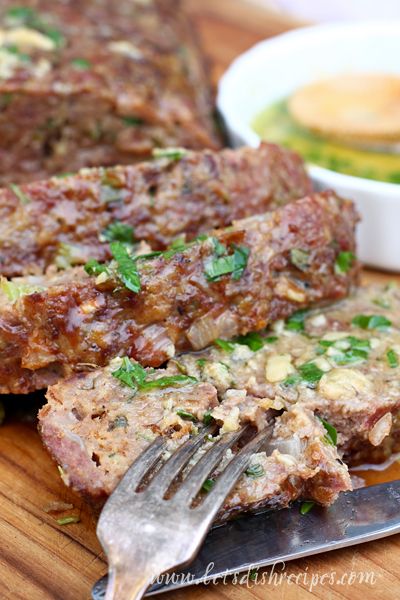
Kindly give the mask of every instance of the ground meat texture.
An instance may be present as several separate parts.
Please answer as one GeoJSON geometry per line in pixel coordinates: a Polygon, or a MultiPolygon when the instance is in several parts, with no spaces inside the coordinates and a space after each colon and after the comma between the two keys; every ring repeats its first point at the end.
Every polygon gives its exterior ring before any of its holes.
{"type": "Polygon", "coordinates": [[[109,259],[109,245],[101,241],[101,232],[116,222],[130,226],[136,240],[146,240],[154,250],[164,249],[176,238],[184,234],[188,240],[210,229],[227,226],[234,220],[270,210],[304,196],[311,191],[311,185],[302,161],[296,154],[271,144],[262,144],[258,149],[244,148],[233,150],[192,152],[188,151],[178,160],[163,158],[132,166],[83,170],[76,175],[42,181],[0,190],[0,273],[7,277],[40,274],[53,263],[61,267],[83,264],[92,257],[101,260],[109,259]]]}
{"type": "Polygon", "coordinates": [[[84,166],[126,164],[149,155],[154,147],[181,146],[196,148],[219,148],[220,140],[212,119],[213,103],[205,75],[205,71],[193,33],[177,1],[155,0],[149,3],[125,1],[117,3],[101,0],[53,2],[46,0],[27,0],[21,5],[5,0],[0,10],[0,183],[19,182],[43,178],[51,174],[74,171],[84,166]]]}
{"type": "Polygon", "coordinates": [[[345,273],[337,269],[339,257],[354,251],[354,230],[357,218],[353,204],[328,192],[304,198],[269,213],[236,222],[233,227],[215,232],[173,255],[161,256],[136,262],[141,286],[139,293],[133,293],[113,277],[90,277],[79,267],[55,275],[3,281],[2,287],[15,301],[3,299],[0,315],[0,389],[2,393],[24,393],[46,386],[58,376],[69,374],[83,364],[106,365],[113,356],[124,354],[137,359],[144,365],[157,367],[177,353],[190,349],[200,350],[221,336],[226,338],[265,328],[271,322],[287,316],[301,308],[344,298],[357,279],[359,265],[354,258],[345,273]],[[226,274],[211,280],[209,275],[222,254],[231,266],[226,274]],[[293,263],[293,248],[301,248],[308,264],[297,265],[293,263]]]}
{"type": "MultiPolygon", "coordinates": [[[[166,458],[183,442],[202,425],[201,420],[217,403],[217,392],[213,386],[205,383],[144,393],[139,391],[135,394],[110,374],[117,364],[106,369],[74,378],[73,382],[61,382],[48,391],[49,403],[39,412],[40,430],[44,443],[60,466],[64,482],[96,505],[100,505],[113,490],[134,459],[159,435],[167,436],[168,441],[166,458]],[[186,414],[192,414],[193,421],[184,420],[178,413],[179,409],[185,409],[186,414]]],[[[276,419],[272,437],[263,449],[252,457],[250,466],[257,476],[245,473],[227,500],[218,517],[220,521],[241,512],[284,507],[294,500],[304,497],[329,506],[341,492],[352,488],[346,467],[338,461],[337,449],[324,442],[324,428],[311,412],[300,407],[296,407],[276,419]]],[[[214,475],[218,474],[233,456],[228,452],[214,475]]],[[[269,417],[268,410],[263,413],[263,427],[269,417]]],[[[209,441],[206,448],[213,444],[209,441]]]]}
{"type": "Polygon", "coordinates": [[[228,351],[215,346],[195,355],[185,354],[178,357],[180,370],[216,387],[223,404],[212,411],[216,418],[226,420],[236,412],[256,422],[258,410],[268,408],[278,410],[299,404],[311,410],[336,428],[339,453],[351,465],[363,462],[377,462],[387,459],[391,453],[400,451],[400,288],[395,286],[373,286],[361,288],[347,299],[328,308],[306,313],[299,329],[293,330],[293,322],[276,322],[273,328],[255,340],[248,337],[247,343],[259,343],[256,352],[243,343],[232,343],[228,351]]]}

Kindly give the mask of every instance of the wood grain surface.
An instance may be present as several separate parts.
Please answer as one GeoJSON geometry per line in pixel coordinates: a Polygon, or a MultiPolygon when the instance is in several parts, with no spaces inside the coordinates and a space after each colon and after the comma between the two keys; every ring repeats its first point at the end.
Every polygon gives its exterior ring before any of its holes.
{"type": "MultiPolygon", "coordinates": [[[[89,600],[92,583],[106,571],[106,564],[95,534],[95,519],[88,507],[62,484],[55,466],[42,447],[35,426],[34,417],[37,407],[31,397],[22,400],[6,399],[7,420],[0,430],[0,600],[89,600]],[[57,523],[58,518],[71,515],[79,516],[80,522],[62,526],[57,523]],[[64,502],[69,507],[62,511],[50,511],[64,502]]],[[[281,582],[266,569],[267,582],[262,585],[252,583],[201,586],[165,595],[165,600],[249,600],[269,598],[273,600],[303,600],[319,598],[325,600],[397,600],[400,596],[400,535],[387,539],[294,562],[278,568],[277,573],[282,574],[281,582]],[[351,577],[351,572],[359,574],[374,574],[375,583],[356,581],[351,585],[341,577],[351,577]]],[[[193,16],[211,66],[214,83],[235,56],[259,40],[287,29],[294,24],[268,14],[241,0],[188,0],[187,7],[193,16]]],[[[381,281],[400,278],[370,271],[364,273],[364,281],[381,281]]]]}

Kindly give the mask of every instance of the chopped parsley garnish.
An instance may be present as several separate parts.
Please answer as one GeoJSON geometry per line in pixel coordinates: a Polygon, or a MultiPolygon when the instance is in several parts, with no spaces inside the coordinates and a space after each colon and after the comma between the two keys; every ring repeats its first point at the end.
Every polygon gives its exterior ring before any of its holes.
{"type": "Polygon", "coordinates": [[[352,267],[356,259],[356,257],[353,252],[349,251],[343,251],[338,254],[335,263],[335,271],[337,275],[346,274],[352,267]]]}
{"type": "Polygon", "coordinates": [[[211,490],[215,483],[215,480],[211,478],[207,479],[206,479],[202,486],[202,490],[205,492],[209,492],[211,490]]]}
{"type": "Polygon", "coordinates": [[[211,411],[206,411],[203,416],[203,422],[205,425],[209,425],[214,421],[214,417],[212,416],[211,411]]]}
{"type": "Polygon", "coordinates": [[[248,334],[235,338],[235,342],[239,344],[248,346],[253,352],[260,350],[264,345],[264,339],[259,333],[253,332],[248,333],[248,334]]]}
{"type": "Polygon", "coordinates": [[[30,203],[30,199],[29,198],[21,189],[18,185],[14,184],[11,183],[9,186],[12,191],[21,203],[21,204],[25,205],[30,203]]]}
{"type": "Polygon", "coordinates": [[[203,359],[198,359],[196,362],[197,365],[201,368],[202,368],[206,365],[207,361],[206,359],[202,358],[203,359]]]}
{"type": "Polygon", "coordinates": [[[269,336],[265,338],[263,338],[264,342],[270,344],[275,342],[279,339],[278,336],[269,336]]]}
{"type": "Polygon", "coordinates": [[[385,317],[380,315],[367,315],[361,314],[355,316],[352,320],[352,324],[359,327],[363,329],[386,329],[392,325],[391,321],[385,317]]]}
{"type": "Polygon", "coordinates": [[[399,358],[397,354],[393,349],[389,349],[386,354],[387,359],[388,363],[391,368],[397,368],[399,365],[399,358]]]}
{"type": "Polygon", "coordinates": [[[128,126],[136,126],[140,125],[144,123],[144,120],[138,117],[134,116],[127,116],[122,118],[123,123],[128,126]]]}
{"type": "Polygon", "coordinates": [[[56,522],[60,525],[66,525],[70,524],[79,523],[80,522],[80,518],[79,516],[71,515],[72,516],[68,516],[57,519],[56,522]]]}
{"type": "Polygon", "coordinates": [[[332,341],[330,340],[319,340],[320,350],[320,354],[324,352],[329,348],[333,348],[330,352],[330,357],[339,365],[343,365],[355,363],[368,359],[370,348],[370,341],[352,336],[347,336],[347,337],[332,341]]]}
{"type": "Polygon", "coordinates": [[[300,507],[300,511],[301,515],[305,515],[310,512],[313,507],[315,506],[315,502],[313,501],[303,501],[300,507]]]}
{"type": "Polygon", "coordinates": [[[253,465],[252,465],[246,469],[245,474],[249,477],[255,479],[259,478],[265,475],[265,471],[262,465],[258,463],[253,465]]]}
{"type": "Polygon", "coordinates": [[[71,62],[72,66],[79,70],[86,70],[90,68],[91,67],[91,63],[87,59],[81,58],[76,58],[71,60],[71,62]]]}
{"type": "Polygon", "coordinates": [[[193,422],[197,420],[195,416],[191,413],[183,409],[177,409],[176,414],[180,417],[185,420],[193,421],[193,422]]]}
{"type": "Polygon", "coordinates": [[[302,271],[306,271],[309,267],[310,263],[310,253],[304,250],[295,248],[290,251],[290,260],[292,264],[302,271]]]}
{"type": "Polygon", "coordinates": [[[234,342],[218,338],[214,340],[214,344],[218,346],[223,350],[229,353],[233,352],[235,348],[235,344],[234,342]]]}
{"type": "Polygon", "coordinates": [[[307,310],[299,310],[292,314],[286,321],[285,326],[287,330],[296,331],[304,331],[305,328],[304,323],[305,318],[307,314],[307,310]]]}
{"type": "Polygon", "coordinates": [[[190,383],[196,383],[197,379],[196,378],[183,375],[176,375],[158,378],[148,381],[147,378],[149,373],[139,364],[134,362],[127,357],[123,357],[120,367],[116,370],[111,375],[135,391],[142,390],[144,391],[152,389],[171,387],[182,385],[186,385],[190,383]]]}
{"type": "Polygon", "coordinates": [[[157,148],[152,150],[152,154],[154,158],[167,158],[171,160],[179,160],[187,154],[187,150],[183,148],[157,148]]]}
{"type": "Polygon", "coordinates": [[[137,268],[136,260],[131,257],[126,247],[120,242],[112,242],[110,245],[111,252],[117,265],[116,270],[118,276],[127,289],[137,294],[141,290],[140,277],[137,268]]]}
{"type": "Polygon", "coordinates": [[[376,297],[378,298],[373,299],[373,303],[380,307],[380,308],[389,309],[391,308],[391,305],[389,301],[384,298],[380,297],[376,297]]]}
{"type": "Polygon", "coordinates": [[[282,382],[282,386],[283,385],[286,387],[297,385],[301,381],[301,377],[297,374],[294,374],[289,376],[282,382]]]}
{"type": "Polygon", "coordinates": [[[313,362],[308,362],[299,366],[298,370],[303,381],[305,381],[311,387],[315,387],[315,384],[318,383],[324,374],[324,372],[313,362]]]}
{"type": "Polygon", "coordinates": [[[115,221],[109,224],[103,231],[100,236],[100,240],[109,242],[118,241],[122,243],[129,244],[133,244],[135,241],[134,232],[133,228],[129,225],[125,223],[119,221],[115,221]]]}
{"type": "Polygon", "coordinates": [[[205,265],[204,271],[206,278],[209,282],[214,282],[219,281],[222,276],[230,274],[232,279],[236,280],[240,279],[247,266],[250,250],[248,247],[232,244],[231,247],[233,254],[227,254],[229,250],[217,240],[214,239],[214,256],[208,259],[205,265]]]}
{"type": "Polygon", "coordinates": [[[318,417],[323,425],[326,431],[325,441],[330,445],[335,446],[337,445],[337,429],[325,420],[320,417],[318,417]]]}
{"type": "Polygon", "coordinates": [[[108,273],[108,268],[105,264],[101,264],[96,260],[94,259],[90,259],[84,266],[85,272],[92,276],[98,276],[103,273],[108,273]]]}

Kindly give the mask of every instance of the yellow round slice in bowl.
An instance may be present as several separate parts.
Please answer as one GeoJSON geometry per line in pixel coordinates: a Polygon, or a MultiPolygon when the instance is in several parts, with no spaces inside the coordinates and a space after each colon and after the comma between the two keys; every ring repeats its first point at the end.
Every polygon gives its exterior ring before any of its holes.
{"type": "Polygon", "coordinates": [[[298,89],[290,98],[288,104],[290,113],[297,123],[318,134],[357,144],[377,144],[394,143],[400,141],[400,77],[386,74],[344,74],[315,82],[298,89]]]}

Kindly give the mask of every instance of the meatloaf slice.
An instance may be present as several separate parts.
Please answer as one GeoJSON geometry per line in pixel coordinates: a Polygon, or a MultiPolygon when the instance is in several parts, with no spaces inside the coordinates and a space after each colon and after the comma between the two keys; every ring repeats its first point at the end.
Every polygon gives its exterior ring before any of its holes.
{"type": "Polygon", "coordinates": [[[145,2],[95,0],[65,0],[61,2],[46,0],[27,0],[21,5],[11,0],[3,0],[0,10],[0,184],[42,179],[51,174],[74,171],[85,166],[124,164],[149,155],[154,147],[179,146],[195,148],[216,148],[221,144],[212,119],[213,105],[202,59],[191,28],[178,1],[160,0],[145,2]]]}
{"type": "Polygon", "coordinates": [[[176,358],[180,371],[215,386],[221,399],[225,400],[223,410],[220,406],[213,411],[214,417],[227,419],[227,411],[234,416],[240,412],[254,413],[258,406],[280,410],[298,403],[317,414],[336,428],[339,452],[346,462],[353,465],[361,462],[385,460],[392,452],[400,451],[400,288],[396,285],[363,287],[348,298],[326,309],[298,312],[285,323],[281,321],[274,324],[273,329],[262,334],[250,334],[232,341],[219,340],[215,346],[195,355],[184,354],[176,358]]]}
{"type": "MultiPolygon", "coordinates": [[[[215,386],[205,383],[194,383],[184,376],[179,388],[171,379],[170,387],[165,388],[165,383],[149,392],[135,391],[110,375],[120,362],[106,369],[75,377],[73,382],[61,382],[48,391],[49,404],[40,411],[40,430],[44,442],[59,465],[64,482],[98,506],[113,490],[133,460],[159,435],[168,436],[168,455],[202,425],[202,421],[218,403],[215,386]]],[[[314,500],[324,505],[332,503],[339,492],[352,488],[346,467],[339,461],[335,447],[326,443],[324,427],[309,411],[297,406],[276,419],[272,438],[264,448],[252,457],[250,466],[228,498],[218,520],[243,511],[283,507],[300,497],[314,500]]],[[[168,376],[161,369],[155,375],[147,371],[147,383],[155,384],[168,376]]],[[[266,410],[258,419],[259,426],[264,426],[272,411],[266,410]]],[[[222,469],[233,454],[229,450],[218,469],[222,469]]]]}
{"type": "Polygon", "coordinates": [[[302,161],[296,154],[272,144],[262,144],[259,149],[245,148],[215,152],[208,150],[197,152],[183,151],[171,158],[162,158],[132,166],[110,168],[86,169],[75,175],[0,189],[0,273],[7,277],[41,274],[53,263],[61,267],[83,264],[90,258],[105,260],[110,258],[109,247],[105,239],[113,235],[132,243],[136,240],[145,240],[156,250],[164,249],[176,238],[185,233],[188,240],[210,229],[227,226],[234,220],[271,210],[310,193],[311,185],[302,161]]]}
{"type": "MultiPolygon", "coordinates": [[[[166,369],[158,373],[170,376],[179,374],[195,378],[199,386],[212,385],[221,403],[211,409],[211,415],[222,425],[222,431],[236,430],[242,420],[250,421],[260,427],[266,410],[287,410],[294,406],[313,412],[337,430],[337,444],[340,456],[349,464],[385,460],[391,453],[400,451],[400,288],[393,286],[374,286],[361,288],[349,298],[329,308],[294,314],[289,320],[276,322],[271,330],[261,334],[254,333],[231,340],[217,340],[215,345],[200,352],[183,354],[169,361],[166,369]]],[[[64,409],[69,414],[82,389],[94,387],[96,381],[100,381],[99,387],[106,388],[107,379],[116,388],[111,372],[119,366],[122,359],[115,359],[116,363],[107,369],[78,375],[49,389],[50,406],[41,412],[41,430],[51,431],[64,409]],[[50,413],[52,424],[47,430],[46,422],[50,413]]],[[[133,389],[125,386],[114,396],[122,398],[133,389]]],[[[92,398],[87,395],[86,411],[93,403],[92,398]]],[[[68,427],[62,427],[66,437],[70,435],[68,427]]],[[[54,454],[53,442],[46,441],[54,454]]],[[[59,421],[65,423],[64,415],[59,421]]]]}
{"type": "Polygon", "coordinates": [[[10,299],[3,298],[0,315],[0,392],[22,393],[46,386],[56,378],[70,373],[84,364],[105,365],[116,355],[126,354],[139,360],[144,365],[159,366],[180,351],[203,348],[219,337],[230,337],[263,328],[276,319],[286,317],[300,308],[343,298],[356,280],[359,268],[354,256],[354,229],[357,217],[353,204],[328,192],[307,197],[266,214],[239,221],[226,230],[218,230],[186,246],[177,246],[163,253],[132,257],[125,246],[115,243],[112,247],[115,260],[107,266],[92,262],[88,270],[98,276],[89,276],[80,267],[55,275],[3,281],[2,288],[10,299]],[[344,271],[341,267],[342,260],[352,257],[344,271]]]}

